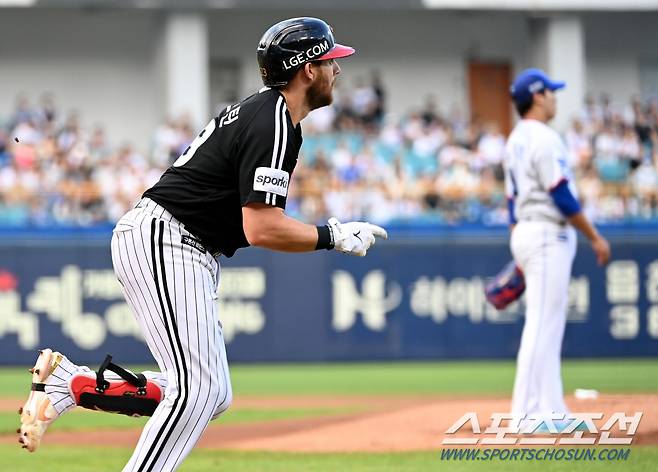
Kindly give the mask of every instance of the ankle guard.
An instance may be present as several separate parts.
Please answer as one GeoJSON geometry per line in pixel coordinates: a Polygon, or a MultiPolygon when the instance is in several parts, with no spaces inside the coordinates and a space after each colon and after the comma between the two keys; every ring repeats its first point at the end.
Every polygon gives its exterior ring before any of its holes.
{"type": "Polygon", "coordinates": [[[130,416],[151,416],[162,399],[164,395],[163,389],[155,382],[147,379],[143,374],[134,374],[111,362],[112,357],[108,354],[96,374],[92,372],[74,375],[70,382],[70,389],[77,405],[88,409],[123,414],[130,416]],[[122,380],[105,380],[104,375],[105,370],[111,371],[120,376],[122,380]]]}

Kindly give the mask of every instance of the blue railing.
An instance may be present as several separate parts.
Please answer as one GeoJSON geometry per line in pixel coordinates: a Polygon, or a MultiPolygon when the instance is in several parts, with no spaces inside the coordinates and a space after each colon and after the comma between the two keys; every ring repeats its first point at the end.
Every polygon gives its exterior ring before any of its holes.
{"type": "MultiPolygon", "coordinates": [[[[508,227],[504,225],[487,225],[479,223],[468,223],[450,224],[411,220],[397,222],[384,225],[392,238],[399,237],[406,239],[414,239],[464,237],[506,237],[508,233],[508,227]]],[[[14,227],[0,226],[0,242],[10,242],[15,243],[24,240],[108,240],[111,236],[113,224],[102,224],[88,227],[64,226],[40,227],[14,227]]],[[[630,237],[655,237],[658,244],[658,221],[627,221],[616,223],[608,223],[597,226],[602,233],[608,236],[617,238],[630,237]]]]}

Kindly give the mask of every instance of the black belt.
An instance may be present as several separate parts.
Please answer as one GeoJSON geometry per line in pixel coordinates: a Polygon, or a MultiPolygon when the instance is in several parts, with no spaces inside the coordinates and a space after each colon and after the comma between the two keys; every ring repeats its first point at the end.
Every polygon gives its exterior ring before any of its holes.
{"type": "MultiPolygon", "coordinates": [[[[155,201],[148,197],[143,197],[138,203],[135,208],[141,208],[149,211],[154,209],[161,212],[163,218],[167,218],[171,221],[184,227],[184,224],[177,219],[164,207],[155,201]]],[[[187,245],[205,253],[206,252],[210,253],[213,257],[217,257],[221,255],[221,252],[215,248],[209,247],[202,243],[200,239],[190,234],[188,235],[181,235],[181,243],[187,245]]]]}
{"type": "Polygon", "coordinates": [[[192,247],[202,252],[206,252],[210,253],[214,257],[221,256],[221,252],[205,245],[197,238],[191,235],[181,235],[181,243],[192,247]]]}

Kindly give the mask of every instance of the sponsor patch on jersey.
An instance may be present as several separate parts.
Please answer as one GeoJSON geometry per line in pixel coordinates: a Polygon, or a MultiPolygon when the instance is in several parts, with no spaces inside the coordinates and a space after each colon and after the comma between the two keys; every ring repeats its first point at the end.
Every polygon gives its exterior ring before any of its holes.
{"type": "Polygon", "coordinates": [[[253,190],[258,191],[267,192],[286,197],[289,183],[289,173],[282,170],[268,167],[260,167],[255,170],[253,190]]]}
{"type": "Polygon", "coordinates": [[[198,240],[197,239],[187,235],[181,235],[181,240],[182,244],[185,244],[195,248],[196,249],[204,253],[206,252],[206,249],[202,243],[198,240]]]}

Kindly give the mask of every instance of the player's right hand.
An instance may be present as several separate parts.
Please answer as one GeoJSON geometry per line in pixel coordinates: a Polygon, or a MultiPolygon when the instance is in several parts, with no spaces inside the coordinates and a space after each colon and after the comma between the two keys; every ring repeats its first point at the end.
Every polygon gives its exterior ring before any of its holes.
{"type": "Polygon", "coordinates": [[[611,251],[609,244],[603,237],[600,236],[592,240],[591,244],[597,260],[597,263],[601,266],[606,265],[610,259],[611,251]]]}
{"type": "Polygon", "coordinates": [[[334,249],[348,254],[362,257],[366,255],[367,251],[376,241],[376,236],[387,240],[387,234],[386,230],[376,225],[365,222],[353,222],[341,223],[333,217],[328,220],[328,225],[332,233],[334,245],[334,249]]]}

